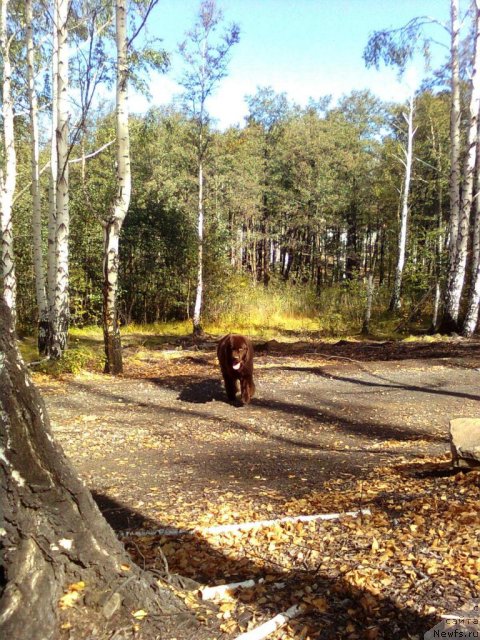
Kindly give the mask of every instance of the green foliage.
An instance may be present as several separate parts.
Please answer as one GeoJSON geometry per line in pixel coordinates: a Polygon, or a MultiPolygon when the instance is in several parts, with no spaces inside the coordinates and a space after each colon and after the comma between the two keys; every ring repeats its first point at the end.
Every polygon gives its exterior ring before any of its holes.
{"type": "Polygon", "coordinates": [[[85,371],[94,371],[99,372],[103,371],[104,355],[100,345],[96,348],[87,346],[80,344],[75,344],[69,346],[60,359],[55,361],[49,360],[42,361],[35,367],[35,371],[47,374],[55,377],[59,377],[66,374],[71,374],[75,375],[85,371]]]}
{"type": "MultiPolygon", "coordinates": [[[[326,99],[303,110],[288,103],[287,97],[265,88],[250,98],[251,115],[246,125],[221,132],[209,128],[210,151],[205,160],[205,223],[204,264],[206,329],[218,327],[218,333],[232,328],[260,335],[273,331],[320,331],[323,335],[359,333],[366,304],[364,278],[373,269],[376,284],[372,324],[373,331],[390,331],[393,320],[382,316],[397,249],[399,190],[402,183],[400,110],[380,103],[367,92],[354,92],[334,106],[326,99]]],[[[188,321],[191,316],[196,283],[197,247],[197,152],[192,144],[196,123],[172,106],[131,118],[132,198],[120,239],[120,274],[119,307],[122,324],[154,323],[159,332],[163,322],[188,321]]],[[[445,269],[445,229],[448,212],[449,95],[425,90],[418,98],[416,117],[416,156],[411,193],[411,215],[404,283],[402,316],[420,300],[445,269]]],[[[106,146],[115,137],[112,114],[100,115],[84,138],[72,151],[73,158],[105,146],[102,152],[87,160],[85,173],[79,162],[70,166],[70,293],[72,324],[78,327],[101,323],[103,225],[115,192],[113,145],[106,146]]],[[[30,220],[30,196],[26,191],[16,203],[14,219],[19,289],[19,325],[23,331],[34,326],[35,316],[30,220]]],[[[25,135],[18,138],[19,175],[27,183],[30,157],[25,135]]],[[[43,205],[47,212],[47,174],[42,177],[43,205]]]]}

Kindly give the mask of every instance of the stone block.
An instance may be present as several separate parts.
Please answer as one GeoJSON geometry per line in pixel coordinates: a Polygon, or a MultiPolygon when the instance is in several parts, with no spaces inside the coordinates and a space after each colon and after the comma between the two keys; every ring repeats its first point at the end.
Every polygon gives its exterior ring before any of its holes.
{"type": "Polygon", "coordinates": [[[463,468],[474,468],[480,466],[480,418],[458,418],[450,421],[450,434],[452,457],[454,467],[463,468]]]}

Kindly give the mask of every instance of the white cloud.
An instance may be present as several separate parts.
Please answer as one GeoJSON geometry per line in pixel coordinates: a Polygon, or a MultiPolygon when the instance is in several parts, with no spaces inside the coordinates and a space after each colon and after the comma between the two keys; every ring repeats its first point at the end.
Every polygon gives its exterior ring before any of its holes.
{"type": "MultiPolygon", "coordinates": [[[[411,67],[403,79],[399,80],[395,71],[390,69],[384,69],[380,71],[354,68],[340,71],[334,75],[320,70],[311,70],[300,72],[276,70],[267,74],[254,70],[243,72],[235,77],[226,77],[212,97],[208,101],[207,106],[210,114],[222,129],[231,125],[243,124],[248,108],[245,102],[245,96],[256,92],[258,86],[272,86],[277,93],[286,92],[292,101],[305,106],[310,97],[317,98],[331,94],[334,101],[354,90],[368,89],[382,100],[389,101],[403,102],[411,95],[412,87],[418,86],[421,78],[421,71],[416,67],[411,67]]],[[[168,105],[183,89],[171,76],[153,73],[150,79],[151,101],[132,90],[130,98],[130,112],[135,113],[142,113],[152,106],[168,105]]]]}

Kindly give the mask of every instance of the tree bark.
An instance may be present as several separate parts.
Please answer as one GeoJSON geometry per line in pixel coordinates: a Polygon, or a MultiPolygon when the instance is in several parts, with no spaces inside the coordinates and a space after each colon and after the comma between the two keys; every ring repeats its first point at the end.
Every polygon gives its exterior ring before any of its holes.
{"type": "Polygon", "coordinates": [[[373,275],[373,271],[370,271],[367,276],[367,297],[363,323],[362,330],[362,335],[368,335],[370,332],[370,325],[373,297],[374,284],[373,275]]]}
{"type": "MultiPolygon", "coordinates": [[[[480,173],[477,168],[476,185],[476,194],[474,202],[474,220],[473,224],[474,228],[472,247],[471,254],[472,254],[471,267],[471,280],[467,310],[462,328],[462,335],[466,337],[471,337],[474,333],[477,325],[480,305],[480,203],[479,199],[480,189],[480,173]]],[[[480,126],[477,133],[477,165],[480,155],[480,126]]]]}
{"type": "MultiPolygon", "coordinates": [[[[204,185],[203,170],[203,159],[200,157],[198,171],[198,206],[197,229],[197,283],[193,317],[193,336],[201,336],[203,332],[201,321],[201,314],[203,302],[203,246],[204,224],[204,200],[203,189],[204,185]]],[[[200,146],[203,145],[201,138],[200,140],[200,146]]]]}
{"type": "Polygon", "coordinates": [[[10,47],[11,41],[8,36],[7,27],[8,0],[0,0],[0,51],[2,58],[3,73],[2,82],[2,101],[4,160],[0,170],[0,217],[1,239],[1,273],[3,281],[3,298],[15,317],[16,303],[16,281],[13,246],[12,205],[16,182],[16,155],[14,141],[14,124],[13,101],[11,92],[12,72],[10,58],[10,47]]]}
{"type": "Polygon", "coordinates": [[[104,247],[103,270],[103,324],[105,359],[104,373],[118,374],[123,372],[123,364],[117,305],[118,275],[120,221],[116,220],[104,224],[104,247]]]}
{"type": "Polygon", "coordinates": [[[48,305],[45,287],[45,274],[43,264],[42,239],[41,202],[39,179],[39,147],[38,124],[38,108],[35,84],[34,54],[33,21],[32,0],[25,0],[27,47],[27,68],[31,142],[32,214],[33,249],[36,297],[38,310],[38,337],[37,341],[39,353],[43,355],[47,352],[49,323],[48,310],[48,305]]]}

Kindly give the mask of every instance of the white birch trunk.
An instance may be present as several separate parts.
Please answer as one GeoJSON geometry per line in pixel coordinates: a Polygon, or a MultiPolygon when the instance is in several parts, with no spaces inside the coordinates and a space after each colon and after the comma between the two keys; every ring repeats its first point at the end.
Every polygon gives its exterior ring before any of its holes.
{"type": "Polygon", "coordinates": [[[451,0],[451,56],[450,60],[451,68],[451,99],[450,122],[450,182],[449,186],[450,200],[449,243],[450,254],[453,258],[456,252],[460,205],[460,122],[461,118],[460,105],[459,53],[459,34],[460,30],[458,17],[459,7],[459,0],[451,0]]]}
{"type": "MultiPolygon", "coordinates": [[[[47,292],[49,319],[49,340],[51,340],[55,313],[56,267],[56,191],[58,166],[56,136],[58,117],[57,109],[58,95],[58,32],[54,25],[53,31],[51,84],[52,88],[51,139],[50,146],[49,202],[48,225],[47,266],[47,292]]],[[[50,350],[50,341],[48,348],[50,350]]]]}
{"type": "Polygon", "coordinates": [[[432,320],[431,331],[432,333],[436,332],[437,328],[439,315],[441,295],[441,289],[440,282],[437,278],[435,285],[435,290],[433,307],[432,320]]]}
{"type": "Polygon", "coordinates": [[[462,194],[461,205],[456,237],[456,250],[450,252],[449,274],[446,293],[445,314],[445,321],[447,328],[457,330],[462,292],[464,284],[466,269],[471,210],[473,201],[473,189],[476,159],[479,109],[480,105],[480,48],[479,44],[480,32],[480,0],[475,1],[475,35],[474,56],[471,85],[470,109],[469,107],[470,119],[468,133],[467,151],[463,167],[462,194]]]}
{"type": "Polygon", "coordinates": [[[67,36],[68,0],[57,0],[56,7],[56,19],[58,58],[57,93],[57,104],[56,153],[58,165],[57,170],[56,197],[55,254],[56,258],[55,275],[55,293],[53,309],[52,334],[50,338],[49,354],[51,358],[56,359],[60,358],[67,345],[69,318],[69,257],[68,253],[69,231],[68,143],[69,114],[68,109],[68,53],[67,36]]]}
{"type": "Polygon", "coordinates": [[[201,158],[199,162],[198,177],[198,232],[197,230],[198,249],[197,284],[193,318],[193,331],[194,335],[201,335],[203,330],[201,324],[201,315],[203,299],[203,241],[204,219],[203,177],[203,161],[201,158]]]}
{"type": "Polygon", "coordinates": [[[111,217],[104,223],[104,248],[103,271],[104,275],[103,298],[103,316],[105,351],[106,357],[105,372],[114,374],[123,372],[121,345],[117,307],[119,244],[119,237],[122,225],[128,210],[131,194],[131,178],[129,133],[128,88],[127,35],[127,0],[116,0],[116,37],[117,59],[116,104],[116,161],[117,193],[111,217]]]}
{"type": "MultiPolygon", "coordinates": [[[[480,197],[480,171],[477,170],[474,203],[474,228],[472,248],[471,283],[467,310],[462,329],[462,335],[466,337],[470,337],[474,334],[478,321],[480,302],[480,197]]],[[[477,136],[477,167],[480,157],[480,127],[478,127],[477,136]]]]}
{"type": "Polygon", "coordinates": [[[39,178],[39,148],[38,125],[38,108],[35,84],[34,55],[33,22],[32,0],[25,0],[27,49],[27,66],[31,146],[31,174],[33,249],[36,298],[38,310],[38,348],[41,355],[47,350],[48,324],[48,306],[45,288],[45,276],[43,263],[41,205],[39,178]]]}
{"type": "Polygon", "coordinates": [[[368,273],[367,278],[367,295],[366,306],[364,315],[364,319],[362,329],[362,334],[367,336],[370,332],[370,324],[372,307],[373,299],[374,283],[373,274],[373,270],[368,273]]]}
{"type": "Polygon", "coordinates": [[[480,305],[480,263],[477,263],[476,271],[472,273],[472,281],[473,279],[472,287],[470,292],[468,308],[462,329],[462,335],[466,337],[471,337],[474,333],[477,325],[480,305]]]}
{"type": "Polygon", "coordinates": [[[398,256],[392,295],[390,306],[391,311],[397,310],[400,306],[402,281],[405,262],[405,258],[408,224],[409,202],[409,197],[413,158],[413,142],[416,130],[413,129],[414,99],[414,95],[412,95],[409,102],[409,109],[408,116],[403,114],[408,126],[407,139],[407,147],[405,151],[405,176],[404,180],[401,213],[400,228],[398,243],[398,256]]]}
{"type": "Polygon", "coordinates": [[[1,238],[1,273],[3,281],[3,297],[13,316],[15,319],[16,301],[16,282],[13,247],[12,209],[13,199],[16,183],[16,155],[14,143],[14,124],[13,101],[11,93],[11,76],[12,72],[10,58],[10,43],[7,31],[8,0],[0,0],[0,53],[2,57],[3,72],[2,83],[2,106],[3,126],[4,162],[0,169],[0,216],[1,238]]]}

